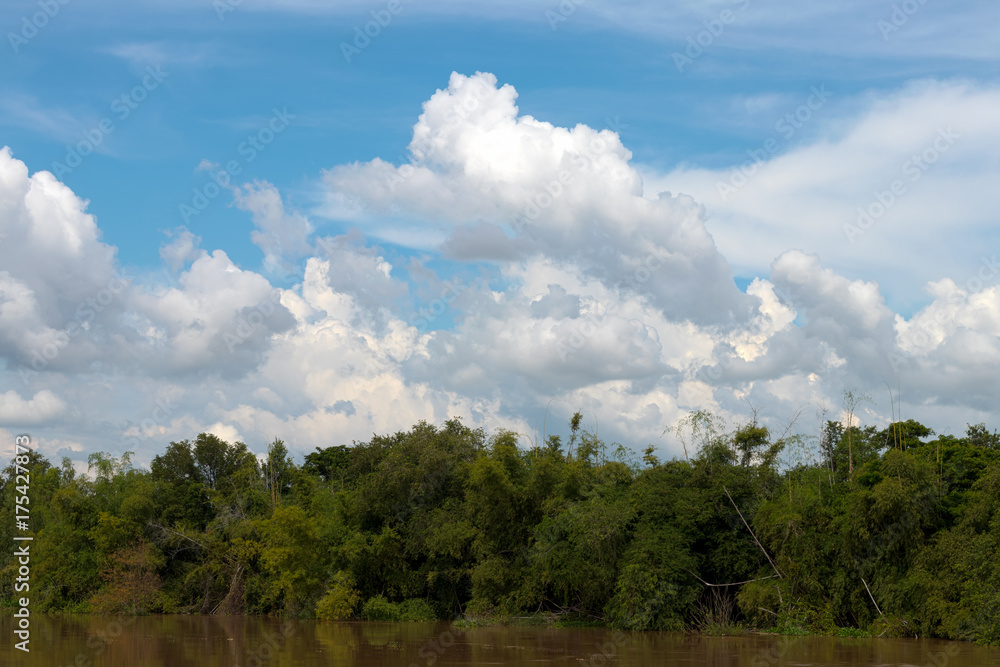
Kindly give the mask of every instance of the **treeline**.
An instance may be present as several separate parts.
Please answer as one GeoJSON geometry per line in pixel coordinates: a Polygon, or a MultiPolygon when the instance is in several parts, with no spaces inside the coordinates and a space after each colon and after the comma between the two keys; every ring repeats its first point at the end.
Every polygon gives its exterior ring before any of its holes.
{"type": "MultiPolygon", "coordinates": [[[[970,426],[963,437],[939,436],[913,419],[881,429],[826,422],[818,437],[776,436],[755,421],[726,432],[714,417],[697,411],[677,426],[685,445],[686,458],[660,462],[650,447],[639,460],[626,447],[609,447],[573,417],[567,439],[552,436],[535,448],[519,448],[516,434],[468,428],[457,419],[348,445],[318,449],[297,466],[280,440],[271,443],[266,459],[258,460],[243,443],[229,443],[209,434],[169,445],[146,470],[134,467],[130,455],[92,454],[89,475],[77,476],[66,458],[58,468],[34,452],[30,461],[32,564],[30,596],[34,610],[115,613],[285,614],[304,618],[389,620],[442,618],[491,619],[541,612],[567,620],[599,622],[630,629],[698,629],[716,633],[756,627],[783,631],[938,637],[1000,643],[1000,438],[982,425],[970,426]]],[[[0,535],[9,546],[14,533],[15,468],[11,464],[2,475],[0,535]]],[[[0,557],[1,603],[13,607],[17,564],[9,548],[0,557]]]]}

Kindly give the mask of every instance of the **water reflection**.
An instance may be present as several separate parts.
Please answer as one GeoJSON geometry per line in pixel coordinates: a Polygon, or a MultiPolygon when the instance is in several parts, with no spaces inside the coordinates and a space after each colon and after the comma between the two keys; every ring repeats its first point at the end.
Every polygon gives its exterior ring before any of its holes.
{"type": "Polygon", "coordinates": [[[570,665],[574,667],[680,665],[696,667],[766,667],[784,665],[839,667],[894,666],[977,667],[1000,664],[1000,650],[966,644],[926,640],[868,639],[757,636],[713,638],[671,633],[634,633],[592,629],[526,628],[455,628],[449,623],[338,623],[235,616],[193,616],[109,617],[82,615],[31,615],[31,654],[13,649],[13,617],[0,616],[0,633],[8,638],[0,652],[0,665],[63,667],[303,667],[335,665],[341,667],[453,667],[475,665],[570,665]]]}

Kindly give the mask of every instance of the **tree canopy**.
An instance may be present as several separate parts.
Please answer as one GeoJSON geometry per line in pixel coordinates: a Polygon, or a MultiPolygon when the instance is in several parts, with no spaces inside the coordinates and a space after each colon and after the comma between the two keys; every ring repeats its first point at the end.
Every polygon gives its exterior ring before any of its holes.
{"type": "MultiPolygon", "coordinates": [[[[736,626],[835,632],[848,627],[868,632],[999,642],[1000,634],[1000,437],[982,424],[970,425],[963,436],[939,435],[913,419],[880,427],[826,421],[815,436],[775,433],[755,420],[730,428],[709,413],[696,411],[673,427],[684,446],[684,458],[661,462],[650,445],[639,459],[631,448],[605,444],[574,415],[566,443],[557,435],[534,447],[523,447],[515,433],[468,428],[457,417],[438,427],[427,423],[364,442],[317,448],[297,464],[282,440],[273,440],[258,458],[243,442],[230,443],[208,433],[167,445],[146,470],[133,465],[133,454],[92,453],[87,475],[76,475],[68,459],[56,468],[37,452],[30,453],[33,558],[32,599],[39,611],[250,613],[333,619],[497,618],[540,611],[632,629],[715,629],[736,626]]],[[[9,543],[14,524],[15,468],[10,464],[0,477],[0,532],[9,543]]],[[[0,556],[0,604],[13,605],[16,562],[9,552],[0,556]]]]}

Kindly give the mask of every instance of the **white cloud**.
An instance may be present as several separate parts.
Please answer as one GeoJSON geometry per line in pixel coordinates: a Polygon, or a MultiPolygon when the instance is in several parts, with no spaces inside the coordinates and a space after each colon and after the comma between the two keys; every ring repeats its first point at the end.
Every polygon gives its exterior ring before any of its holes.
{"type": "Polygon", "coordinates": [[[378,236],[384,219],[440,229],[451,238],[445,245],[454,257],[483,255],[468,242],[470,227],[497,236],[504,234],[511,240],[498,258],[544,256],[581,265],[607,285],[645,294],[670,317],[705,322],[730,322],[743,320],[750,304],[733,286],[731,272],[705,228],[702,209],[688,197],[663,195],[653,201],[642,198],[642,179],[629,163],[631,155],[614,132],[586,127],[561,128],[517,112],[515,89],[509,85],[497,86],[496,76],[484,72],[468,77],[453,72],[447,89],[437,91],[424,105],[410,144],[411,163],[397,166],[378,160],[333,168],[325,173],[330,197],[339,211],[351,210],[353,219],[378,236]]]}
{"type": "Polygon", "coordinates": [[[181,44],[164,41],[154,42],[126,42],[113,45],[105,49],[107,53],[131,62],[140,68],[150,65],[164,65],[172,63],[189,64],[201,64],[210,56],[214,55],[216,48],[208,44],[181,44]]]}
{"type": "Polygon", "coordinates": [[[292,322],[289,312],[281,303],[278,291],[261,275],[236,267],[222,250],[215,250],[211,255],[203,254],[180,276],[177,287],[171,287],[160,293],[138,292],[133,295],[131,304],[137,317],[135,327],[142,338],[135,343],[135,352],[147,356],[146,367],[161,373],[221,373],[227,376],[239,375],[257,366],[272,334],[289,329],[292,322]]]}
{"type": "Polygon", "coordinates": [[[45,170],[29,177],[26,165],[12,157],[9,148],[0,149],[0,231],[7,236],[0,245],[0,314],[0,354],[20,365],[31,367],[72,364],[87,356],[86,346],[77,343],[79,330],[109,321],[107,308],[114,299],[122,282],[115,272],[115,249],[100,241],[100,232],[93,217],[85,212],[87,204],[45,170]],[[57,343],[60,350],[68,345],[54,360],[49,354],[57,343]],[[72,323],[74,327],[72,337],[64,334],[72,323]],[[108,302],[99,305],[90,300],[99,298],[108,302]]]}
{"type": "Polygon", "coordinates": [[[186,228],[182,227],[167,234],[174,239],[160,248],[160,256],[172,271],[178,271],[195,259],[205,254],[199,247],[202,238],[195,235],[186,228]]]}
{"type": "MultiPolygon", "coordinates": [[[[989,184],[1000,178],[1000,128],[994,112],[1000,103],[1000,89],[961,82],[919,81],[883,98],[871,98],[857,116],[841,117],[832,109],[818,110],[809,122],[819,131],[817,139],[798,145],[784,141],[781,132],[774,131],[752,150],[767,159],[755,164],[748,154],[743,165],[721,170],[681,167],[666,175],[646,174],[645,193],[652,198],[661,190],[687,193],[706,205],[708,226],[720,246],[720,251],[744,275],[765,275],[768,262],[790,248],[822,253],[824,262],[840,272],[874,279],[903,303],[920,298],[922,285],[945,276],[962,277],[978,265],[981,249],[977,240],[993,233],[1000,192],[989,184]],[[939,249],[933,261],[915,261],[930,246],[939,249]],[[777,151],[768,158],[766,139],[774,139],[777,151]],[[899,181],[896,195],[892,191],[893,181],[899,181]],[[872,217],[861,217],[860,208],[872,217]]],[[[774,115],[779,124],[784,112],[774,115]]]]}
{"type": "Polygon", "coordinates": [[[67,404],[52,392],[48,390],[41,390],[28,400],[23,399],[19,393],[12,389],[0,395],[0,424],[12,426],[33,426],[55,421],[64,416],[68,408],[67,404]]]}
{"type": "MultiPolygon", "coordinates": [[[[722,10],[734,11],[736,18],[710,46],[729,55],[734,50],[766,47],[826,54],[955,57],[984,59],[996,58],[999,51],[991,30],[997,19],[996,5],[978,0],[955,0],[947,5],[920,3],[916,11],[894,19],[897,3],[873,3],[866,0],[844,0],[838,4],[813,0],[776,0],[766,4],[748,0],[681,0],[667,4],[650,0],[588,0],[582,3],[539,3],[532,0],[511,0],[493,3],[470,3],[457,0],[426,0],[420,3],[403,2],[399,20],[411,17],[477,17],[538,25],[546,30],[611,29],[686,46],[685,39],[706,29],[705,21],[718,20],[722,10]],[[893,23],[899,24],[884,28],[878,22],[893,23]]],[[[281,14],[309,14],[342,16],[361,25],[371,20],[370,10],[386,7],[385,1],[374,5],[368,0],[344,0],[333,4],[324,0],[245,0],[233,10],[245,13],[265,13],[268,21],[281,14]]],[[[204,9],[201,0],[159,0],[159,4],[175,13],[178,8],[204,9]]]]}
{"type": "MultiPolygon", "coordinates": [[[[81,133],[96,127],[100,119],[96,114],[86,121],[81,118],[79,113],[56,107],[48,107],[34,96],[15,92],[7,92],[0,101],[0,122],[27,129],[59,142],[73,143],[81,140],[81,133]]],[[[98,152],[105,152],[106,146],[98,144],[94,149],[98,152]]]]}
{"type": "Polygon", "coordinates": [[[286,273],[293,268],[292,262],[311,250],[307,239],[313,230],[308,220],[299,214],[286,212],[280,195],[275,187],[269,183],[259,181],[234,189],[235,206],[251,213],[253,222],[258,229],[251,233],[251,239],[265,254],[264,264],[267,271],[286,273]]]}
{"type": "MultiPolygon", "coordinates": [[[[805,204],[843,202],[868,179],[889,174],[924,128],[946,122],[952,104],[968,135],[920,183],[937,192],[960,172],[975,182],[994,173],[986,148],[995,138],[985,111],[994,93],[956,84],[919,84],[868,108],[832,139],[803,146],[774,159],[739,194],[747,204],[720,222],[718,204],[676,195],[650,196],[618,135],[585,127],[562,128],[518,112],[516,91],[488,74],[454,76],[426,102],[413,131],[410,164],[394,165],[378,160],[327,169],[322,185],[331,202],[360,230],[319,239],[309,218],[286,207],[277,188],[263,181],[240,189],[237,199],[268,267],[305,265],[292,283],[276,289],[264,274],[235,264],[223,249],[201,250],[200,239],[186,229],[175,230],[160,256],[179,275],[169,286],[142,279],[126,285],[98,312],[86,300],[96,299],[118,272],[116,249],[103,243],[84,202],[46,172],[32,174],[6,150],[0,156],[0,260],[0,354],[8,365],[2,379],[19,382],[18,365],[31,367],[32,355],[75,320],[79,330],[23,389],[0,395],[0,415],[24,414],[69,456],[99,449],[135,449],[144,462],[167,443],[207,431],[248,442],[258,452],[271,437],[283,438],[297,453],[407,428],[420,419],[436,422],[462,415],[470,425],[513,428],[530,441],[543,421],[551,434],[579,407],[608,440],[674,449],[662,432],[689,409],[706,407],[732,420],[746,413],[748,401],[776,426],[805,404],[835,407],[844,388],[872,391],[899,376],[907,414],[951,426],[980,421],[1000,387],[1000,287],[992,259],[951,278],[926,279],[929,303],[915,314],[896,313],[879,270],[896,271],[894,245],[871,249],[880,263],[853,270],[825,231],[801,227],[829,213],[805,204]],[[368,239],[423,234],[433,226],[449,255],[407,254],[380,247],[368,239]],[[743,295],[733,283],[729,252],[759,274],[743,295]],[[80,302],[95,312],[84,318],[78,312],[80,302]]],[[[714,186],[715,173],[679,170],[656,181],[677,191],[677,181],[714,186]]],[[[928,276],[922,269],[907,267],[908,282],[928,276]]],[[[978,223],[954,206],[969,230],[978,223]]],[[[864,239],[878,245],[877,226],[864,239]]]]}

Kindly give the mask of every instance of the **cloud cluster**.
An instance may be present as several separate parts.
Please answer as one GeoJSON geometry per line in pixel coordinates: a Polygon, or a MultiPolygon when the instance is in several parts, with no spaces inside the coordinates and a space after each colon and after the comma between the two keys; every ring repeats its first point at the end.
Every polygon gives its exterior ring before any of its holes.
{"type": "Polygon", "coordinates": [[[390,221],[373,230],[388,240],[404,241],[392,232],[403,226],[438,227],[450,256],[459,260],[483,259],[483,245],[499,245],[497,260],[546,258],[576,265],[609,287],[643,295],[672,319],[687,319],[704,323],[731,323],[745,320],[749,306],[734,287],[731,270],[704,226],[704,210],[691,198],[663,193],[653,201],[642,197],[642,181],[618,135],[609,130],[598,131],[583,125],[563,129],[518,112],[515,89],[509,85],[498,86],[495,76],[484,72],[469,77],[453,72],[447,89],[437,91],[424,105],[409,147],[411,162],[398,166],[379,160],[336,167],[325,173],[332,211],[349,212],[354,219],[376,217],[390,221]],[[639,283],[635,277],[652,260],[657,266],[657,277],[639,283]]]}
{"type": "MultiPolygon", "coordinates": [[[[923,285],[943,277],[968,275],[980,262],[979,238],[995,238],[995,211],[1000,205],[1000,192],[989,184],[1000,178],[1000,127],[993,113],[1000,101],[1000,88],[959,81],[922,80],[882,97],[833,103],[807,121],[811,126],[770,156],[761,146],[750,149],[738,165],[720,170],[682,166],[667,174],[646,174],[645,192],[652,199],[662,190],[687,193],[704,204],[722,253],[742,275],[763,275],[772,259],[791,247],[823,252],[823,261],[842,273],[875,280],[902,303],[922,300],[923,285]],[[950,252],[927,258],[927,247],[950,248],[950,252]]],[[[774,111],[775,125],[795,109],[795,102],[774,111]]]]}
{"type": "MultiPolygon", "coordinates": [[[[207,430],[260,447],[271,437],[282,437],[298,452],[460,415],[475,425],[512,428],[530,442],[544,423],[559,424],[581,408],[604,437],[640,448],[650,443],[668,448],[662,432],[689,409],[706,408],[737,419],[751,404],[775,424],[805,405],[836,410],[844,389],[876,390],[886,381],[904,386],[904,402],[957,428],[982,419],[999,378],[1000,292],[995,261],[928,281],[928,302],[915,313],[898,313],[889,305],[882,279],[843,269],[843,257],[827,235],[841,233],[841,220],[819,204],[852,200],[867,180],[891,177],[909,151],[951,118],[965,137],[924,182],[932,192],[994,169],[979,144],[996,136],[983,111],[996,93],[962,84],[920,84],[868,109],[837,135],[769,159],[728,209],[710,195],[725,173],[686,169],[645,178],[616,133],[579,125],[566,129],[518,112],[516,90],[486,73],[455,75],[427,100],[415,125],[406,164],[373,161],[335,166],[322,173],[323,215],[357,228],[340,236],[316,236],[322,221],[294,211],[273,185],[258,181],[233,189],[235,205],[246,213],[263,256],[261,272],[235,265],[223,249],[204,250],[190,230],[175,230],[160,255],[176,278],[164,286],[145,274],[126,275],[82,201],[46,171],[32,174],[6,150],[0,156],[0,349],[8,391],[0,395],[0,427],[40,429],[59,453],[132,448],[145,461],[165,443],[207,430]],[[744,293],[736,285],[728,253],[742,266],[759,267],[744,293]],[[295,277],[276,286],[266,277],[277,271],[295,277]],[[817,218],[837,229],[814,232],[817,218]]],[[[872,232],[871,244],[885,265],[899,261],[872,232]]],[[[975,229],[980,209],[971,207],[955,219],[975,229]]]]}

